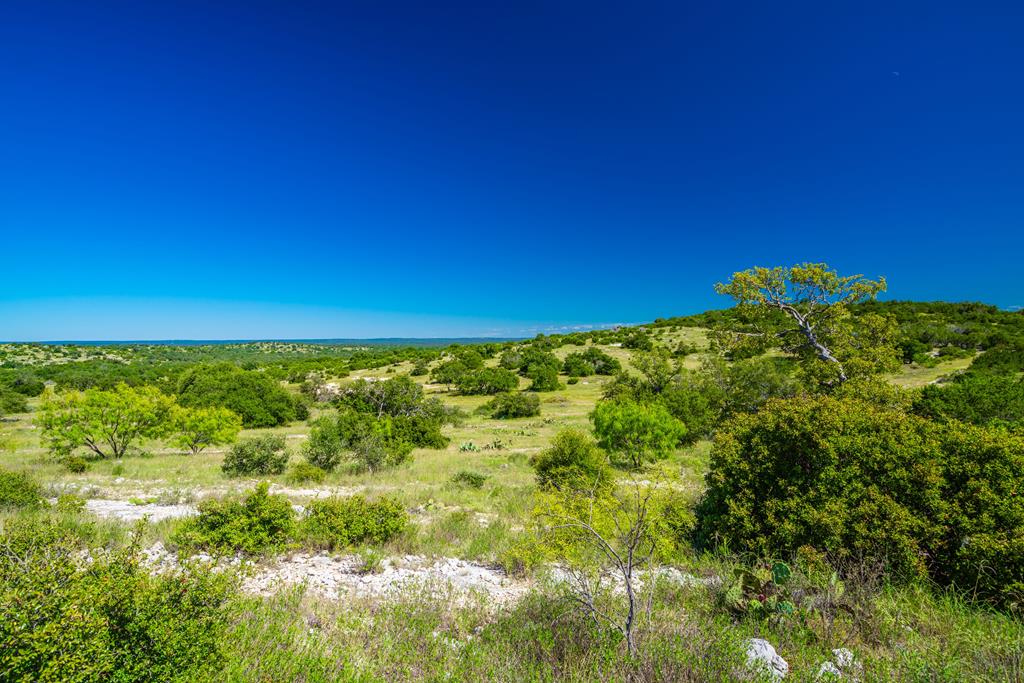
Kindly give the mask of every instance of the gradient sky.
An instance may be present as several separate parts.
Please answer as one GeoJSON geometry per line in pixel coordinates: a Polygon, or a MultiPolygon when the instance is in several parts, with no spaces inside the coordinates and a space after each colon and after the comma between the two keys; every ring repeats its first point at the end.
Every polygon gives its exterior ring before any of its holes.
{"type": "Polygon", "coordinates": [[[892,298],[980,300],[1011,308],[1024,302],[1024,3],[706,2],[626,3],[490,3],[106,2],[6,0],[0,14],[0,340],[513,335],[554,327],[640,321],[727,305],[711,286],[746,266],[824,260],[846,272],[888,276],[892,298]]]}

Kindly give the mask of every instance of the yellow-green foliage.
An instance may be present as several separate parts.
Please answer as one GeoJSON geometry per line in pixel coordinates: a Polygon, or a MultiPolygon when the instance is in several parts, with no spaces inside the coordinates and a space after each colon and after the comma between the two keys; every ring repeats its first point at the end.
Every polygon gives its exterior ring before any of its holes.
{"type": "Polygon", "coordinates": [[[613,476],[606,456],[589,436],[580,430],[567,429],[560,432],[552,439],[551,446],[534,455],[530,462],[536,472],[538,486],[543,489],[590,489],[596,487],[604,488],[610,485],[613,476]]]}
{"type": "Polygon", "coordinates": [[[42,494],[42,488],[31,476],[22,472],[13,472],[0,468],[0,508],[32,508],[39,507],[45,504],[42,494]]]}
{"type": "Polygon", "coordinates": [[[165,435],[170,429],[170,415],[174,404],[172,399],[151,386],[133,387],[120,383],[110,390],[93,389],[45,395],[36,421],[42,431],[42,439],[52,453],[64,457],[80,446],[87,448],[100,457],[121,457],[141,440],[165,435]]]}
{"type": "Polygon", "coordinates": [[[262,475],[281,474],[285,469],[289,456],[284,437],[279,435],[265,435],[257,438],[245,440],[235,444],[225,456],[222,465],[222,471],[228,476],[262,475]]]}
{"type": "Polygon", "coordinates": [[[288,499],[283,496],[268,494],[268,483],[260,484],[243,499],[205,500],[199,504],[199,515],[185,520],[172,539],[186,549],[199,549],[256,554],[284,550],[295,533],[295,513],[288,499]]]}
{"type": "Polygon", "coordinates": [[[209,446],[233,443],[242,429],[242,418],[229,409],[220,407],[200,408],[188,408],[176,407],[172,414],[173,429],[175,433],[172,443],[188,450],[193,454],[197,454],[209,446]]]}
{"type": "Polygon", "coordinates": [[[930,576],[1000,602],[1015,603],[1024,593],[1024,496],[1024,439],[1006,432],[953,423],[938,424],[894,410],[854,400],[819,397],[770,402],[759,414],[738,416],[717,435],[707,478],[707,491],[698,508],[698,541],[705,546],[723,542],[733,551],[751,551],[767,556],[786,555],[807,544],[838,557],[868,556],[884,560],[895,573],[906,576],[930,576]]]}
{"type": "Polygon", "coordinates": [[[365,543],[378,544],[386,542],[404,530],[408,522],[408,515],[400,503],[392,498],[382,497],[371,503],[360,495],[344,498],[336,497],[311,501],[307,509],[307,515],[303,525],[304,537],[307,542],[317,547],[332,549],[365,543]]]}
{"type": "Polygon", "coordinates": [[[0,624],[0,680],[16,682],[157,681],[197,681],[200,671],[220,663],[220,643],[227,621],[226,603],[233,592],[230,576],[198,567],[175,575],[155,576],[139,566],[138,547],[134,544],[107,557],[99,553],[87,567],[76,558],[79,548],[70,531],[46,518],[29,517],[6,521],[0,546],[0,604],[4,612],[0,624]]]}

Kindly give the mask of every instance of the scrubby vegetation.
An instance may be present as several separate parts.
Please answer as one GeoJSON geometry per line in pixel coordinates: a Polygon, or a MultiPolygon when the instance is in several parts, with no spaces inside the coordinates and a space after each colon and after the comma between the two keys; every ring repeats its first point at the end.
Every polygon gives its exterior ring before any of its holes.
{"type": "Polygon", "coordinates": [[[1024,505],[1023,315],[982,305],[875,301],[884,280],[841,276],[822,264],[738,272],[718,288],[737,302],[733,308],[643,325],[487,343],[396,348],[340,344],[268,343],[183,346],[0,345],[0,526],[0,587],[2,680],[728,680],[754,676],[745,665],[749,637],[771,640],[796,680],[814,680],[837,647],[849,648],[863,680],[1014,680],[1024,659],[1024,505]],[[395,586],[385,595],[358,592],[338,602],[317,592],[322,573],[304,588],[255,590],[237,579],[274,571],[277,562],[358,573],[358,587],[420,572],[418,562],[460,563],[454,576],[495,572],[480,605],[443,587],[395,586]],[[166,513],[132,531],[111,517],[143,518],[166,513]]]}
{"type": "Polygon", "coordinates": [[[359,495],[348,498],[332,498],[315,500],[310,504],[303,525],[303,536],[305,541],[315,547],[331,550],[367,543],[372,544],[382,544],[393,538],[406,527],[408,518],[404,507],[396,500],[383,497],[371,503],[359,495]]]}
{"type": "Polygon", "coordinates": [[[234,477],[254,475],[260,476],[280,474],[285,470],[289,457],[284,437],[273,435],[268,435],[244,440],[234,445],[225,456],[221,468],[226,475],[234,477]]]}

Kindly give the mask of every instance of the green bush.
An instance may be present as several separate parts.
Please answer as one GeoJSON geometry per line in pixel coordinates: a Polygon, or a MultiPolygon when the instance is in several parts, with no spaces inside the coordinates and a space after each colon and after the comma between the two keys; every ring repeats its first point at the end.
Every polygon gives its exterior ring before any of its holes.
{"type": "Polygon", "coordinates": [[[506,419],[537,416],[541,413],[540,400],[536,395],[517,392],[508,392],[497,395],[484,406],[484,411],[493,418],[500,419],[506,419]]]}
{"type": "Polygon", "coordinates": [[[89,464],[85,459],[79,456],[68,456],[63,459],[63,463],[69,472],[80,474],[85,472],[88,470],[89,464]]]}
{"type": "Polygon", "coordinates": [[[284,472],[289,456],[286,447],[285,437],[278,435],[266,435],[234,444],[226,455],[222,464],[222,470],[226,475],[234,477],[252,475],[275,475],[284,472]]]}
{"type": "Polygon", "coordinates": [[[51,519],[30,517],[5,521],[3,550],[0,554],[0,605],[4,606],[0,626],[0,679],[7,681],[116,681],[126,683],[149,681],[191,681],[204,679],[203,672],[219,663],[233,585],[231,576],[199,567],[167,575],[154,576],[140,566],[137,544],[109,555],[101,553],[86,567],[78,560],[78,543],[51,519]]]}
{"type": "Polygon", "coordinates": [[[263,373],[243,369],[228,363],[204,365],[189,369],[180,378],[177,389],[177,399],[179,404],[185,407],[223,407],[229,409],[241,417],[245,428],[254,428],[278,426],[297,419],[297,401],[277,381],[263,373]]]}
{"type": "Polygon", "coordinates": [[[312,500],[307,508],[307,514],[303,524],[303,534],[306,542],[316,547],[331,550],[365,543],[376,544],[384,543],[403,531],[408,523],[408,514],[397,500],[385,496],[371,503],[360,495],[344,498],[336,497],[312,500]]]}
{"type": "Polygon", "coordinates": [[[686,434],[686,427],[659,403],[643,404],[627,401],[600,401],[591,415],[599,445],[616,455],[622,463],[637,467],[646,461],[662,459],[681,444],[686,434]]]}
{"type": "Polygon", "coordinates": [[[802,546],[810,546],[838,558],[872,558],[883,560],[895,575],[928,576],[1006,605],[1024,600],[1024,497],[1024,438],[1000,429],[975,427],[956,422],[941,424],[856,400],[818,397],[772,401],[755,415],[740,415],[718,432],[712,453],[706,493],[698,506],[696,540],[702,548],[724,543],[732,550],[777,557],[790,555],[802,546]]]}
{"type": "Polygon", "coordinates": [[[56,508],[58,512],[76,514],[82,512],[86,506],[86,501],[78,495],[68,493],[60,495],[56,502],[56,508]]]}
{"type": "Polygon", "coordinates": [[[327,473],[322,469],[306,460],[302,460],[293,464],[289,470],[287,475],[287,479],[291,484],[319,483],[323,482],[327,473]]]}
{"type": "Polygon", "coordinates": [[[492,368],[486,367],[475,371],[467,373],[458,378],[456,385],[460,393],[466,395],[493,395],[498,393],[512,391],[518,388],[519,381],[516,375],[509,370],[502,368],[492,368]]]}
{"type": "Polygon", "coordinates": [[[613,477],[607,458],[594,441],[584,432],[573,429],[567,429],[559,432],[553,439],[550,447],[532,456],[530,462],[535,471],[538,485],[543,489],[569,490],[576,489],[588,490],[595,487],[602,488],[611,484],[613,477]]]}
{"type": "Polygon", "coordinates": [[[8,387],[0,385],[0,415],[16,413],[24,413],[28,411],[28,405],[25,395],[19,393],[8,387]]]}
{"type": "Polygon", "coordinates": [[[477,489],[482,488],[488,477],[488,476],[481,473],[469,470],[461,470],[450,478],[450,484],[459,487],[467,487],[477,489]]]}
{"type": "Polygon", "coordinates": [[[0,468],[0,508],[36,508],[45,505],[41,487],[29,474],[22,472],[15,472],[0,468]]]}
{"type": "Polygon", "coordinates": [[[928,418],[942,420],[954,419],[979,425],[996,423],[1013,424],[1024,424],[1024,378],[984,373],[969,373],[946,385],[929,385],[923,388],[913,407],[914,412],[928,418]]]}
{"type": "Polygon", "coordinates": [[[199,514],[184,521],[171,539],[186,550],[204,549],[214,551],[260,554],[284,550],[296,530],[294,510],[286,497],[269,494],[269,485],[265,482],[260,484],[243,499],[205,500],[199,504],[199,514]]]}
{"type": "Polygon", "coordinates": [[[592,346],[583,351],[570,353],[566,357],[562,366],[562,372],[571,377],[579,377],[593,375],[613,375],[621,370],[620,362],[597,347],[592,346]]]}
{"type": "Polygon", "coordinates": [[[531,380],[531,384],[529,388],[532,391],[556,391],[565,387],[559,382],[558,370],[546,365],[530,366],[525,375],[531,380]]]}

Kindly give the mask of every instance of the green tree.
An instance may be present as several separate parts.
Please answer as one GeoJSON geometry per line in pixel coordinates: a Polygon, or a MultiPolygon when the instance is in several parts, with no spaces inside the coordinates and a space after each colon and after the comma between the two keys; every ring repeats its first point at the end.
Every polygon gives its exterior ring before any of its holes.
{"type": "Polygon", "coordinates": [[[852,376],[890,371],[898,368],[900,359],[895,323],[886,318],[872,314],[861,316],[854,324],[849,308],[853,304],[873,300],[886,289],[885,279],[869,280],[860,275],[842,276],[823,263],[808,263],[795,266],[770,268],[757,267],[735,273],[729,281],[715,285],[716,292],[732,297],[736,302],[739,323],[715,330],[715,341],[731,350],[759,352],[776,345],[800,359],[808,376],[826,386],[842,383],[852,376]]]}
{"type": "Polygon", "coordinates": [[[457,385],[459,392],[465,395],[491,395],[503,392],[512,391],[518,388],[519,380],[513,372],[503,368],[492,368],[487,367],[468,373],[459,378],[457,385]]]}
{"type": "Polygon", "coordinates": [[[175,407],[172,418],[174,435],[172,443],[189,451],[195,456],[208,446],[229,444],[234,442],[242,428],[242,421],[240,417],[226,408],[191,408],[175,407]]]}
{"type": "Polygon", "coordinates": [[[196,366],[183,373],[178,383],[177,398],[179,404],[186,407],[225,407],[238,414],[247,428],[271,427],[285,424],[296,419],[296,403],[291,394],[272,378],[261,372],[242,369],[229,363],[196,366]]]}
{"type": "Polygon", "coordinates": [[[543,489],[583,489],[604,488],[612,484],[613,476],[606,455],[588,435],[577,429],[566,429],[557,433],[550,446],[531,457],[530,464],[535,469],[538,486],[543,489]]]}
{"type": "Polygon", "coordinates": [[[859,400],[819,396],[771,401],[756,414],[739,414],[717,433],[706,480],[707,489],[697,509],[697,542],[702,547],[726,544],[730,550],[770,557],[788,556],[802,546],[810,546],[838,558],[871,558],[883,561],[895,576],[927,576],[1004,604],[1024,601],[1024,541],[1019,534],[1024,522],[1024,438],[1002,429],[978,427],[957,422],[939,423],[859,400]]]}
{"type": "Polygon", "coordinates": [[[643,404],[627,401],[600,401],[591,415],[599,445],[627,462],[634,467],[640,467],[644,462],[664,458],[682,442],[687,432],[685,425],[670,414],[666,407],[658,403],[643,404]]]}
{"type": "Polygon", "coordinates": [[[92,389],[45,395],[36,420],[42,432],[43,441],[54,455],[65,456],[83,445],[101,458],[120,458],[133,446],[143,439],[163,437],[172,426],[170,418],[174,405],[173,400],[153,387],[130,387],[122,383],[109,390],[92,389]]]}
{"type": "Polygon", "coordinates": [[[529,367],[526,375],[531,381],[530,390],[540,392],[555,391],[565,387],[559,381],[558,370],[547,365],[538,365],[529,367]]]}

